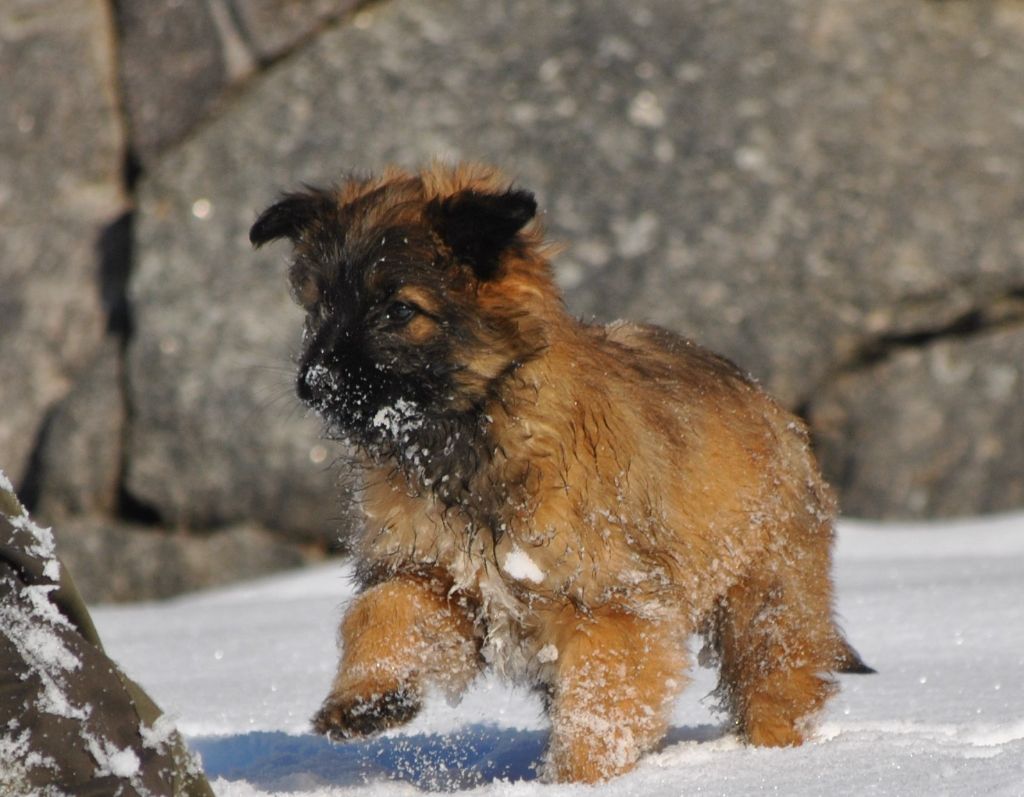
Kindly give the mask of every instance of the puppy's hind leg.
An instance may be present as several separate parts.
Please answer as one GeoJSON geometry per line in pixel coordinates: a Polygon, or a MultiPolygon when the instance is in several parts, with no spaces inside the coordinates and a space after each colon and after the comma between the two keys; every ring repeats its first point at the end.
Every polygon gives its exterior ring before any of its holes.
{"type": "Polygon", "coordinates": [[[774,567],[761,563],[753,574],[730,590],[720,604],[712,633],[721,668],[719,690],[742,736],[751,744],[762,746],[795,746],[803,743],[809,722],[837,689],[830,672],[837,669],[837,651],[842,642],[832,618],[832,587],[828,572],[827,541],[795,558],[783,553],[774,567]]]}
{"type": "Polygon", "coordinates": [[[479,646],[469,612],[447,593],[446,585],[428,578],[402,575],[371,587],[358,596],[345,613],[340,630],[342,658],[330,693],[312,722],[315,730],[334,739],[346,739],[369,735],[412,719],[420,709],[425,685],[435,684],[454,696],[460,694],[480,669],[479,646]]]}

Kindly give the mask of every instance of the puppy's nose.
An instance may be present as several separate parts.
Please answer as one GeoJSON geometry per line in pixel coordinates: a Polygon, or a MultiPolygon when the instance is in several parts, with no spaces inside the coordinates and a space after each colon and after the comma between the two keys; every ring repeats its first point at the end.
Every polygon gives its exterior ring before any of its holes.
{"type": "Polygon", "coordinates": [[[308,368],[301,368],[298,372],[296,379],[296,394],[301,401],[308,403],[313,399],[313,392],[307,380],[308,368]]]}
{"type": "Polygon", "coordinates": [[[300,400],[310,405],[329,398],[337,393],[338,387],[337,370],[339,353],[348,347],[352,334],[350,329],[343,325],[325,325],[308,341],[303,355],[300,361],[296,382],[296,391],[300,400]]]}
{"type": "Polygon", "coordinates": [[[337,379],[331,370],[322,362],[314,361],[303,366],[299,371],[296,382],[296,389],[299,399],[308,403],[314,403],[332,395],[337,392],[337,379]]]}

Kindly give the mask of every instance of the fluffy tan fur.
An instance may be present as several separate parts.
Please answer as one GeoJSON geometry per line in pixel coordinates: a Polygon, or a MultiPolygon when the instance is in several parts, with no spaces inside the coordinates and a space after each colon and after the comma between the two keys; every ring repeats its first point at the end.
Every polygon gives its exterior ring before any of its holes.
{"type": "MultiPolygon", "coordinates": [[[[489,420],[483,469],[472,475],[472,490],[484,503],[501,506],[500,526],[483,533],[470,508],[444,507],[432,491],[393,464],[368,461],[362,500],[368,522],[356,550],[364,569],[383,575],[348,608],[341,630],[343,655],[338,676],[316,724],[326,732],[351,718],[354,706],[377,706],[388,694],[415,707],[427,683],[458,693],[485,663],[546,690],[553,729],[547,772],[552,779],[594,782],[626,771],[664,736],[671,702],[686,683],[688,637],[703,632],[721,667],[721,694],[743,738],[755,745],[796,745],[806,739],[807,723],[835,689],[830,673],[854,657],[834,623],[830,563],[835,503],[811,455],[806,427],[727,361],[660,328],[624,323],[594,327],[569,316],[554,284],[540,229],[535,222],[505,254],[494,279],[415,288],[418,304],[430,306],[433,291],[456,291],[481,319],[479,339],[459,349],[458,402],[484,403],[489,420]]],[[[357,236],[396,222],[421,223],[424,203],[465,190],[500,193],[508,183],[491,169],[434,167],[415,176],[394,169],[377,180],[352,182],[339,189],[338,204],[361,209],[346,220],[357,236]]],[[[445,333],[441,326],[420,318],[406,333],[416,341],[445,333]]]]}

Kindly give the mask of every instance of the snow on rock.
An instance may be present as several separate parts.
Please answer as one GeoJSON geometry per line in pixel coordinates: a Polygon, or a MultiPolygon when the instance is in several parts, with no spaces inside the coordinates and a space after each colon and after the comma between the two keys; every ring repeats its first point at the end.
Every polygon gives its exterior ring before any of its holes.
{"type": "Polygon", "coordinates": [[[0,737],[0,794],[11,795],[26,793],[30,774],[40,768],[56,771],[57,765],[53,759],[43,755],[31,747],[31,732],[26,729],[18,731],[16,722],[12,720],[5,732],[0,737]]]}
{"type": "MultiPolygon", "coordinates": [[[[549,730],[537,696],[482,675],[457,708],[433,698],[409,725],[364,742],[336,746],[309,732],[309,720],[329,688],[336,662],[335,635],[342,605],[354,593],[350,566],[335,564],[157,604],[100,608],[94,615],[109,651],[168,710],[202,757],[220,797],[255,797],[286,792],[312,796],[392,797],[440,790],[483,797],[514,796],[676,797],[681,794],[747,795],[758,794],[1004,795],[1024,794],[1024,515],[944,525],[885,526],[856,522],[841,523],[836,568],[840,621],[855,646],[878,675],[840,677],[841,691],[825,710],[815,737],[801,748],[768,750],[745,747],[712,709],[716,672],[698,668],[675,708],[668,738],[629,774],[597,787],[553,786],[536,780],[549,730]]],[[[512,571],[538,574],[536,563],[513,559],[512,571]]]]}
{"type": "Polygon", "coordinates": [[[140,762],[136,753],[130,748],[119,748],[108,740],[97,737],[84,730],[81,735],[87,744],[90,753],[97,763],[96,777],[111,775],[129,780],[139,774],[140,762]]]}
{"type": "MultiPolygon", "coordinates": [[[[0,633],[7,637],[25,666],[24,679],[36,678],[39,684],[33,707],[36,711],[70,720],[97,764],[97,776],[112,775],[136,784],[140,762],[134,751],[118,747],[92,730],[93,705],[76,701],[73,696],[76,673],[82,669],[82,659],[70,648],[76,644],[76,628],[51,600],[50,595],[57,589],[60,572],[52,532],[34,523],[22,506],[20,514],[7,518],[14,529],[12,543],[42,562],[43,575],[54,582],[25,584],[11,576],[10,588],[0,590],[0,633]]],[[[2,794],[19,794],[18,781],[40,767],[56,768],[57,762],[43,757],[31,749],[31,729],[21,727],[21,718],[11,717],[0,736],[0,790],[2,794]]],[[[10,490],[10,482],[0,470],[0,488],[10,490]]]]}
{"type": "MultiPolygon", "coordinates": [[[[40,526],[32,520],[25,509],[19,505],[20,515],[7,517],[9,521],[16,531],[21,531],[28,535],[29,543],[25,547],[27,553],[44,561],[43,573],[49,579],[55,582],[59,581],[60,571],[60,564],[56,557],[54,537],[50,528],[40,526]]],[[[0,469],[0,488],[15,496],[12,484],[4,472],[0,469]]]]}
{"type": "MultiPolygon", "coordinates": [[[[72,628],[71,624],[49,599],[49,594],[58,588],[56,583],[24,584],[17,590],[3,593],[0,600],[0,633],[7,637],[31,672],[40,679],[42,691],[37,703],[41,711],[67,718],[82,719],[88,716],[89,706],[77,706],[68,696],[67,676],[81,667],[81,661],[67,646],[58,631],[72,628]]],[[[29,554],[42,560],[44,576],[59,575],[59,564],[56,558],[54,541],[51,529],[39,527],[22,507],[19,515],[7,518],[16,531],[19,546],[29,554]]],[[[0,470],[0,487],[10,490],[10,482],[0,470]]]]}
{"type": "Polygon", "coordinates": [[[150,727],[143,723],[139,724],[139,733],[142,739],[143,746],[162,754],[168,749],[168,745],[173,744],[173,736],[176,730],[174,722],[168,715],[162,713],[150,727]]]}

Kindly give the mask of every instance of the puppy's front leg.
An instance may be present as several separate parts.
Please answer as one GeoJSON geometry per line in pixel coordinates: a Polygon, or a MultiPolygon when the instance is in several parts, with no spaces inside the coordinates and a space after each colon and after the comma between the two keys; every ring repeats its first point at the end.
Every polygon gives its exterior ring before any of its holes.
{"type": "Polygon", "coordinates": [[[480,667],[479,646],[468,609],[449,596],[445,585],[429,578],[402,575],[371,587],[358,596],[345,613],[340,630],[342,658],[330,693],[312,722],[316,731],[338,741],[368,735],[411,720],[420,709],[425,685],[436,684],[454,697],[462,693],[480,667]]]}
{"type": "Polygon", "coordinates": [[[671,703],[685,684],[686,652],[680,630],[625,614],[612,613],[576,620],[560,636],[556,678],[549,707],[553,727],[546,774],[550,780],[594,783],[631,770],[641,754],[655,746],[665,734],[671,703]]]}

